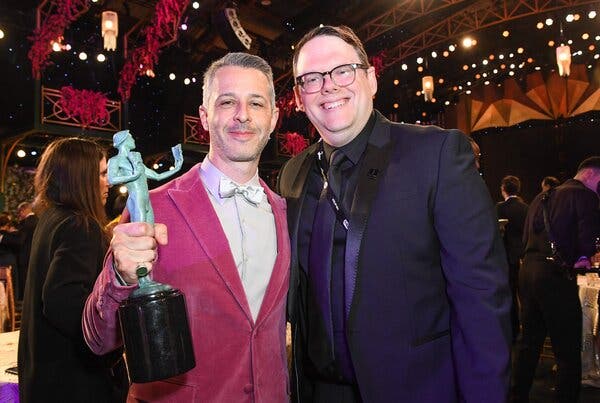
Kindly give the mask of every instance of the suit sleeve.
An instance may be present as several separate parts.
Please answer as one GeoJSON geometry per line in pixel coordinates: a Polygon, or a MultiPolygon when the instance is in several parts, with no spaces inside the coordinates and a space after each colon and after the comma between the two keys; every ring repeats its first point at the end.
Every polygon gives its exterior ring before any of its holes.
{"type": "Polygon", "coordinates": [[[76,340],[82,340],[81,322],[82,312],[86,299],[90,293],[99,270],[99,262],[104,252],[102,245],[101,231],[97,225],[91,223],[87,229],[76,222],[72,217],[61,224],[61,228],[57,229],[53,247],[53,252],[42,291],[43,314],[52,325],[69,337],[76,340]]]}
{"type": "Polygon", "coordinates": [[[463,399],[468,402],[493,402],[502,403],[506,401],[509,383],[510,343],[510,311],[511,297],[508,282],[508,271],[505,252],[499,234],[495,209],[487,189],[473,164],[472,152],[466,137],[457,131],[449,131],[444,141],[439,158],[437,185],[433,210],[435,228],[441,244],[441,258],[443,270],[447,281],[447,292],[451,309],[451,329],[453,356],[458,385],[463,399]]]}

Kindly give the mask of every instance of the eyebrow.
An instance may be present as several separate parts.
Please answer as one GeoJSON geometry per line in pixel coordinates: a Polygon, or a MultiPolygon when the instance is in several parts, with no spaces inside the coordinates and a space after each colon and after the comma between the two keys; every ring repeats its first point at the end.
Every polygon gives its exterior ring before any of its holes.
{"type": "MultiPolygon", "coordinates": [[[[228,92],[229,93],[224,93],[219,95],[216,99],[217,100],[218,100],[223,97],[231,97],[238,98],[239,96],[239,94],[228,92]]],[[[266,97],[260,94],[251,93],[249,96],[251,98],[260,98],[266,101],[267,99],[266,97]]]]}

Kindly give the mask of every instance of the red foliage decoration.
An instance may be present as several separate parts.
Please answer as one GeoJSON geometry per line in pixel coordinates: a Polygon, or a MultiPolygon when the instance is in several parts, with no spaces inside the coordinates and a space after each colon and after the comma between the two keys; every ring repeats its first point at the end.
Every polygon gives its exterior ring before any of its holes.
{"type": "Polygon", "coordinates": [[[375,69],[375,73],[378,78],[384,69],[384,65],[385,51],[384,52],[383,50],[378,53],[370,58],[370,63],[375,69]]]}
{"type": "Polygon", "coordinates": [[[281,149],[284,154],[288,155],[295,156],[301,152],[309,145],[308,140],[298,133],[296,132],[288,132],[281,135],[281,149]]]}
{"type": "Polygon", "coordinates": [[[108,110],[106,105],[108,101],[107,97],[102,93],[89,90],[79,90],[75,89],[70,86],[61,87],[61,99],[57,102],[69,118],[78,119],[84,128],[93,124],[96,126],[104,126],[110,119],[108,110]]]}
{"type": "Polygon", "coordinates": [[[39,79],[44,68],[50,64],[48,60],[49,54],[52,52],[51,41],[56,40],[64,34],[65,29],[83,13],[88,10],[90,4],[89,0],[53,0],[54,12],[46,16],[46,19],[34,31],[33,35],[29,39],[33,42],[28,54],[32,64],[32,73],[35,79],[39,79]]]}
{"type": "Polygon", "coordinates": [[[163,47],[171,43],[176,39],[180,20],[184,10],[189,4],[190,0],[159,0],[155,8],[155,12],[151,24],[144,29],[143,36],[145,39],[144,43],[131,52],[121,71],[119,80],[118,91],[123,101],[127,101],[130,97],[130,91],[138,76],[145,74],[147,70],[153,70],[158,61],[160,50],[163,47]]]}

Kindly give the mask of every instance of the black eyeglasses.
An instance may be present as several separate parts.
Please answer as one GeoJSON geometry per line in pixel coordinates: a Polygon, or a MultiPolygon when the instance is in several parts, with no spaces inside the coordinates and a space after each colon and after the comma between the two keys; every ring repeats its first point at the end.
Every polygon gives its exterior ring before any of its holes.
{"type": "Polygon", "coordinates": [[[301,87],[304,92],[309,94],[319,92],[323,87],[326,75],[329,75],[334,84],[340,87],[345,87],[350,85],[355,81],[356,73],[356,69],[362,69],[367,70],[369,67],[363,64],[355,63],[351,63],[338,66],[327,72],[310,72],[300,76],[295,79],[297,85],[301,87]]]}

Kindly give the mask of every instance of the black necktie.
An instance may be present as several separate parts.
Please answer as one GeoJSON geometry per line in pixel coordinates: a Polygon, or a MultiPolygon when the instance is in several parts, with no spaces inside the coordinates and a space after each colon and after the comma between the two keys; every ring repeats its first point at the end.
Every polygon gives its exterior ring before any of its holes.
{"type": "Polygon", "coordinates": [[[343,152],[339,150],[334,150],[331,155],[329,168],[327,173],[328,183],[331,189],[337,200],[342,201],[342,195],[340,194],[341,184],[341,168],[342,164],[345,159],[345,156],[343,152]]]}
{"type": "Polygon", "coordinates": [[[333,240],[336,216],[328,196],[327,187],[331,186],[332,191],[339,197],[341,177],[340,166],[345,157],[341,151],[334,150],[331,156],[331,162],[327,174],[328,179],[323,186],[314,218],[309,253],[309,281],[312,294],[309,298],[309,310],[314,314],[312,323],[309,327],[309,334],[308,353],[315,365],[320,369],[333,361],[333,327],[331,305],[331,275],[333,240]]]}

